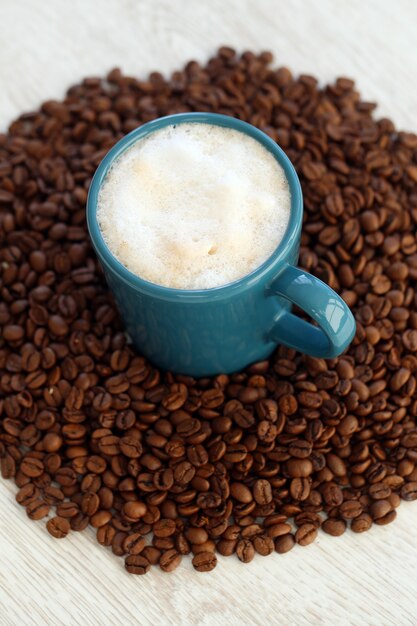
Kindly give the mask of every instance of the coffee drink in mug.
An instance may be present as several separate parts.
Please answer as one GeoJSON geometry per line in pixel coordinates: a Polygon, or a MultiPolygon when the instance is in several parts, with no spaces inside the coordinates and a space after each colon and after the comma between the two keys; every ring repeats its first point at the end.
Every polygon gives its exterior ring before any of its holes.
{"type": "Polygon", "coordinates": [[[172,124],[137,141],[114,162],[99,193],[97,215],[104,239],[114,256],[128,269],[139,277],[155,284],[178,289],[207,289],[228,284],[249,274],[267,260],[279,244],[288,226],[291,204],[291,194],[284,170],[271,153],[257,140],[235,129],[205,123],[172,124]]]}
{"type": "Polygon", "coordinates": [[[223,115],[203,112],[178,113],[148,122],[122,138],[103,159],[91,183],[87,204],[87,219],[90,235],[129,336],[139,352],[161,368],[198,377],[238,371],[250,363],[268,358],[278,343],[318,357],[333,358],[344,350],[355,333],[355,322],[346,304],[329,286],[297,266],[301,236],[303,207],[301,186],[294,168],[284,151],[266,134],[244,121],[223,115]],[[291,312],[292,303],[304,310],[314,320],[312,324],[291,312]]]}

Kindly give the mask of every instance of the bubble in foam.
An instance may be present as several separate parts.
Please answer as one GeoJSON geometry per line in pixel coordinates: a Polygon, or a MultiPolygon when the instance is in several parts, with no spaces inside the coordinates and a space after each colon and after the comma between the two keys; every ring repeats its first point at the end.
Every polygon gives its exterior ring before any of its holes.
{"type": "Polygon", "coordinates": [[[97,215],[104,240],[115,257],[137,276],[154,283],[179,289],[205,289],[224,285],[243,277],[259,267],[279,245],[289,222],[291,199],[288,182],[282,168],[269,151],[253,138],[236,130],[202,123],[185,123],[166,127],[138,141],[114,162],[99,193],[97,215]]]}

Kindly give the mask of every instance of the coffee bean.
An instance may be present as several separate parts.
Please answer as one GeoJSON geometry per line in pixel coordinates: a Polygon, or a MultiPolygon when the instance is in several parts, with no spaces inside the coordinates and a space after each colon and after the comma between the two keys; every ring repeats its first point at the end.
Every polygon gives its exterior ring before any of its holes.
{"type": "Polygon", "coordinates": [[[206,531],[202,528],[196,528],[190,527],[185,533],[185,537],[193,544],[204,544],[208,539],[208,535],[206,531]]]}
{"type": "Polygon", "coordinates": [[[129,501],[124,504],[122,510],[124,516],[127,520],[132,522],[136,522],[146,514],[147,510],[147,506],[143,502],[135,501],[129,501]]]}
{"type": "Polygon", "coordinates": [[[196,554],[192,560],[192,563],[195,569],[200,572],[207,572],[211,571],[216,567],[217,563],[217,558],[215,554],[211,552],[200,552],[196,554]]]}
{"type": "Polygon", "coordinates": [[[296,542],[294,536],[291,534],[285,534],[284,536],[280,536],[275,539],[275,549],[277,553],[282,554],[286,553],[293,548],[296,542]]]}
{"type": "Polygon", "coordinates": [[[97,511],[99,507],[100,503],[99,497],[96,493],[90,492],[86,492],[83,496],[81,502],[81,512],[90,517],[94,515],[97,511]]]}
{"type": "Polygon", "coordinates": [[[79,508],[77,504],[73,502],[60,502],[56,508],[57,513],[60,517],[67,518],[75,517],[79,512],[79,508]]]}
{"type": "Polygon", "coordinates": [[[387,500],[378,500],[372,503],[369,509],[370,514],[375,522],[376,521],[381,518],[385,517],[391,510],[391,503],[387,500]]]}
{"type": "Polygon", "coordinates": [[[340,513],[343,518],[348,520],[353,519],[362,514],[363,508],[360,502],[356,500],[347,500],[340,505],[339,510],[340,513]]]}
{"type": "Polygon", "coordinates": [[[123,544],[123,548],[125,552],[131,555],[135,555],[140,554],[143,550],[145,546],[145,540],[140,533],[134,533],[127,536],[124,540],[123,544]]]}
{"type": "Polygon", "coordinates": [[[295,540],[298,544],[302,546],[306,546],[312,543],[316,539],[317,535],[317,528],[313,524],[307,523],[299,527],[295,534],[295,540]]]}
{"type": "Polygon", "coordinates": [[[417,500],[417,481],[413,482],[410,482],[405,484],[401,489],[401,498],[407,501],[412,501],[417,500]]]}
{"type": "Polygon", "coordinates": [[[59,539],[67,536],[70,530],[70,524],[68,520],[64,518],[57,516],[49,519],[46,526],[49,533],[54,537],[59,539]]]}
{"type": "Polygon", "coordinates": [[[372,520],[371,516],[365,513],[363,513],[352,520],[351,525],[351,530],[357,533],[365,532],[371,528],[372,524],[372,520]]]}
{"type": "Polygon", "coordinates": [[[25,457],[20,466],[20,471],[24,474],[30,478],[35,478],[41,476],[44,471],[44,467],[42,462],[40,459],[29,457],[25,457]]]}
{"type": "Polygon", "coordinates": [[[389,498],[391,494],[391,490],[389,486],[380,483],[376,483],[371,485],[368,490],[369,495],[376,500],[381,500],[389,498]]]}
{"type": "Polygon", "coordinates": [[[21,326],[10,324],[3,327],[3,337],[5,341],[16,342],[22,340],[24,335],[24,330],[21,326]]]}
{"type": "Polygon", "coordinates": [[[47,433],[43,439],[43,447],[46,452],[51,453],[57,452],[61,447],[63,443],[62,437],[55,433],[47,433]]]}
{"type": "Polygon", "coordinates": [[[286,468],[288,473],[291,478],[306,478],[311,474],[313,470],[313,466],[312,462],[308,459],[290,459],[286,464],[286,468]]]}
{"type": "Polygon", "coordinates": [[[99,544],[105,546],[111,546],[113,543],[116,535],[116,531],[113,527],[108,524],[105,524],[97,529],[96,538],[99,544]]]}
{"type": "Polygon", "coordinates": [[[274,551],[274,542],[272,538],[266,535],[260,535],[254,537],[253,541],[253,545],[256,552],[262,556],[267,556],[274,551]]]}
{"type": "Polygon", "coordinates": [[[255,555],[255,551],[254,547],[252,543],[249,539],[243,539],[238,541],[236,547],[236,553],[240,561],[244,563],[248,563],[253,560],[255,555]]]}
{"type": "Polygon", "coordinates": [[[177,77],[139,82],[112,71],[107,83],[89,79],[71,91],[71,103],[47,103],[27,120],[16,120],[1,140],[3,183],[0,200],[7,211],[0,221],[2,286],[0,372],[0,465],[3,478],[14,478],[19,490],[16,498],[34,519],[45,517],[51,508],[59,515],[49,522],[79,531],[91,525],[97,529],[97,540],[121,557],[130,551],[128,569],[146,571],[160,560],[168,570],[180,554],[233,554],[237,549],[244,561],[257,553],[286,552],[297,542],[306,545],[320,526],[331,535],[342,534],[348,521],[355,533],[394,520],[400,500],[417,499],[417,431],[416,426],[417,316],[414,284],[417,278],[416,210],[411,185],[415,183],[415,136],[397,131],[389,120],[374,121],[367,105],[359,101],[352,81],[344,78],[321,90],[312,77],[294,78],[287,68],[269,70],[270,54],[245,53],[240,57],[225,46],[205,70],[191,63],[177,77]],[[86,186],[100,159],[121,134],[160,114],[174,112],[183,106],[216,112],[229,100],[228,114],[253,121],[287,149],[298,170],[305,198],[306,212],[300,256],[301,265],[333,285],[352,308],[358,324],[355,340],[342,357],[326,361],[298,354],[281,345],[271,358],[237,373],[200,379],[159,372],[127,343],[116,310],[90,244],[85,221],[86,186]],[[320,112],[324,105],[343,121],[323,123],[320,112]],[[301,105],[306,98],[315,105],[307,115],[301,105]],[[40,164],[36,176],[26,164],[34,159],[40,164]],[[82,160],[74,152],[74,144],[83,145],[82,160]],[[256,99],[248,100],[247,89],[257,91],[256,99]],[[40,143],[49,155],[44,165],[40,143]],[[298,528],[295,539],[291,532],[293,521],[298,528]]]}
{"type": "Polygon", "coordinates": [[[226,556],[231,556],[235,551],[237,544],[237,540],[233,540],[221,539],[216,545],[217,550],[221,555],[226,556]]]}
{"type": "Polygon", "coordinates": [[[161,537],[163,538],[172,536],[176,530],[176,525],[174,520],[168,519],[161,519],[153,525],[153,532],[156,537],[161,537]]]}
{"type": "Polygon", "coordinates": [[[145,574],[150,570],[151,564],[145,556],[139,555],[129,555],[125,560],[125,568],[129,574],[141,575],[145,574]]]}
{"type": "MultiPolygon", "coordinates": [[[[126,531],[118,529],[123,526],[117,522],[113,521],[115,533],[110,536],[111,545],[111,549],[113,553],[117,556],[123,556],[127,553],[124,547],[124,542],[127,537],[127,533],[126,531]]],[[[107,528],[110,526],[106,525],[100,528],[107,528]]],[[[98,536],[98,530],[97,533],[98,536]]]]}
{"type": "Polygon", "coordinates": [[[120,452],[129,458],[138,458],[141,456],[143,448],[139,440],[129,436],[124,436],[119,441],[120,452]]]}
{"type": "Polygon", "coordinates": [[[76,516],[72,517],[69,521],[71,529],[74,531],[80,532],[84,530],[88,527],[89,520],[88,516],[87,516],[82,513],[78,513],[76,516]]]}
{"type": "Polygon", "coordinates": [[[159,560],[159,565],[161,569],[165,572],[171,572],[178,567],[181,561],[181,555],[174,549],[170,549],[163,553],[162,554],[159,560]]]}
{"type": "Polygon", "coordinates": [[[278,523],[268,526],[267,531],[267,535],[272,538],[280,537],[281,536],[287,534],[291,532],[291,527],[289,524],[285,523],[278,523]]]}
{"type": "Polygon", "coordinates": [[[230,486],[230,490],[231,496],[239,502],[246,504],[252,501],[253,497],[251,492],[249,488],[243,483],[239,482],[233,482],[230,486]]]}
{"type": "Polygon", "coordinates": [[[20,504],[26,507],[30,503],[39,498],[40,492],[38,488],[32,483],[28,483],[21,488],[16,495],[16,501],[20,504]]]}
{"type": "Polygon", "coordinates": [[[95,528],[99,528],[109,523],[111,519],[111,513],[107,511],[103,510],[98,510],[95,514],[91,516],[90,521],[91,525],[95,528]]]}
{"type": "Polygon", "coordinates": [[[345,532],[346,528],[346,523],[343,519],[331,518],[327,518],[323,523],[321,527],[328,534],[332,536],[341,536],[345,532]]]}
{"type": "Polygon", "coordinates": [[[161,554],[161,551],[156,548],[152,546],[147,546],[141,551],[141,556],[147,559],[151,565],[158,565],[161,554]]]}
{"type": "Polygon", "coordinates": [[[290,492],[292,497],[296,500],[302,501],[307,499],[310,493],[310,482],[308,478],[292,478],[290,485],[290,492]]]}
{"type": "Polygon", "coordinates": [[[255,482],[253,489],[253,496],[256,502],[261,505],[268,504],[272,501],[272,491],[270,483],[264,479],[260,479],[255,482]]]}
{"type": "Polygon", "coordinates": [[[40,499],[35,499],[37,500],[33,500],[26,505],[26,512],[29,518],[33,520],[39,520],[45,517],[49,514],[50,508],[44,501],[40,499]]]}

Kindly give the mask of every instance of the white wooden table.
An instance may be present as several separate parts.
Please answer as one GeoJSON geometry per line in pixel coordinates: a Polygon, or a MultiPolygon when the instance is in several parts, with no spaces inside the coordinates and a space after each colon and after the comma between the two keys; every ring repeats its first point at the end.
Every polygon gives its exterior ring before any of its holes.
{"type": "MultiPolygon", "coordinates": [[[[161,626],[174,624],[183,626],[343,624],[404,626],[417,624],[417,504],[402,504],[396,522],[388,527],[378,527],[361,537],[349,532],[337,540],[322,533],[311,547],[295,549],[285,556],[258,557],[249,565],[240,564],[235,558],[221,559],[213,574],[196,574],[187,559],[172,576],[155,569],[145,577],[131,577],[123,570],[123,561],[96,544],[91,531],[73,535],[59,542],[48,536],[43,523],[28,522],[24,510],[14,502],[15,486],[0,480],[0,626],[96,626],[161,626]]],[[[295,72],[312,73],[327,82],[342,74],[354,77],[366,100],[378,100],[380,116],[390,116],[401,129],[417,131],[417,4],[412,0],[312,0],[200,0],[70,0],[0,0],[0,131],[19,113],[36,107],[46,98],[61,98],[66,87],[89,74],[100,75],[117,65],[129,73],[140,76],[155,68],[167,73],[192,58],[204,61],[222,43],[255,50],[272,49],[278,62],[290,66],[295,72]]]]}

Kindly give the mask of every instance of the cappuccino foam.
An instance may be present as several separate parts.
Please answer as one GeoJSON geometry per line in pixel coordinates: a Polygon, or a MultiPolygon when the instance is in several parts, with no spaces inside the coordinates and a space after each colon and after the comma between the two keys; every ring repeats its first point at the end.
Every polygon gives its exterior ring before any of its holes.
{"type": "Polygon", "coordinates": [[[201,123],[182,123],[163,128],[139,140],[112,164],[99,193],[97,215],[104,240],[112,253],[122,264],[137,276],[156,284],[179,289],[203,289],[221,286],[243,277],[259,267],[272,253],[281,241],[289,222],[291,199],[289,185],[283,169],[269,151],[253,138],[237,130],[201,123]]]}

